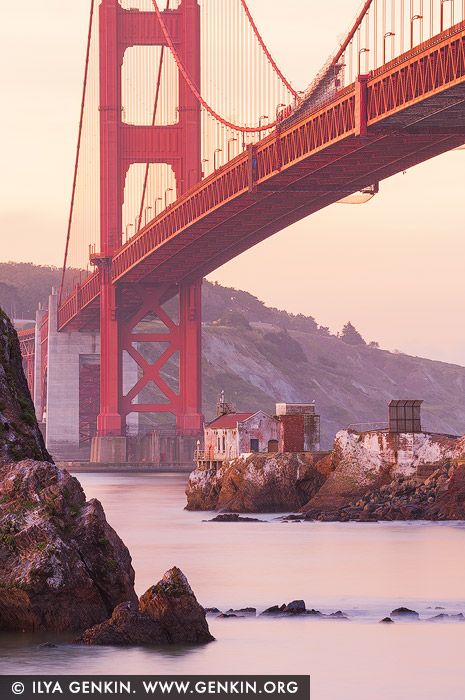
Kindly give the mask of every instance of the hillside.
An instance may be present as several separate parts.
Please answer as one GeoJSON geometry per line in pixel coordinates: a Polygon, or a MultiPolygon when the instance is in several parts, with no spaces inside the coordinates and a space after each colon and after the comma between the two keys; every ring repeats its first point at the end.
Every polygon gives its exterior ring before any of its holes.
{"type": "MultiPolygon", "coordinates": [[[[368,345],[349,323],[340,337],[330,334],[327,328],[316,323],[315,319],[269,308],[251,294],[205,281],[203,287],[203,406],[207,419],[214,418],[218,393],[224,388],[227,397],[236,404],[238,410],[264,410],[272,413],[276,401],[315,401],[321,417],[322,442],[324,447],[329,447],[336,432],[352,423],[387,421],[387,404],[391,398],[423,398],[422,416],[424,429],[462,435],[465,425],[465,367],[380,350],[375,342],[368,345]]],[[[4,295],[5,285],[17,300],[16,316],[33,317],[33,302],[46,302],[49,291],[47,281],[59,278],[59,270],[26,264],[0,264],[0,305],[8,306],[4,295]]],[[[177,384],[177,367],[173,358],[163,367],[162,376],[175,389],[177,384]]],[[[164,400],[148,387],[141,396],[142,400],[164,400]]],[[[148,361],[154,362],[157,356],[155,349],[148,347],[143,351],[148,361]]],[[[172,312],[175,308],[176,300],[166,305],[172,312]]]]}
{"type": "Polygon", "coordinates": [[[336,432],[352,423],[387,421],[387,405],[392,398],[423,398],[422,420],[424,429],[454,434],[463,434],[465,424],[465,368],[458,366],[390,352],[362,345],[351,346],[334,336],[325,336],[290,330],[289,336],[300,344],[306,360],[298,362],[289,359],[283,354],[272,355],[264,345],[262,324],[254,324],[252,331],[209,325],[204,326],[204,410],[208,418],[213,417],[217,390],[221,387],[241,411],[258,408],[272,412],[275,401],[316,401],[317,410],[321,415],[322,447],[330,447],[336,432]]]}

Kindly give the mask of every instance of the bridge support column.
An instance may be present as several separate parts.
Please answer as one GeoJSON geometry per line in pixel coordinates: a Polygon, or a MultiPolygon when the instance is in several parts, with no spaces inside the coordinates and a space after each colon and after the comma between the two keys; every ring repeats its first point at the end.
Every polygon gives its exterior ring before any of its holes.
{"type": "Polygon", "coordinates": [[[179,433],[183,435],[196,435],[202,432],[204,420],[201,408],[201,389],[202,367],[201,344],[201,289],[202,279],[192,283],[181,283],[179,297],[180,313],[180,374],[179,411],[177,418],[177,428],[179,433]]]}
{"type": "Polygon", "coordinates": [[[97,361],[99,350],[99,336],[97,332],[65,331],[57,332],[57,296],[56,289],[49,298],[47,377],[46,424],[46,447],[56,460],[70,460],[89,459],[89,443],[81,446],[79,393],[80,371],[83,360],[91,355],[92,361],[97,361]]]}
{"type": "Polygon", "coordinates": [[[120,348],[118,316],[118,311],[116,298],[118,291],[111,281],[111,260],[107,258],[101,258],[96,261],[99,267],[100,279],[100,340],[101,356],[100,379],[100,411],[97,421],[97,435],[107,437],[120,436],[124,433],[120,408],[120,398],[122,394],[122,372],[120,358],[121,353],[120,348]]]}

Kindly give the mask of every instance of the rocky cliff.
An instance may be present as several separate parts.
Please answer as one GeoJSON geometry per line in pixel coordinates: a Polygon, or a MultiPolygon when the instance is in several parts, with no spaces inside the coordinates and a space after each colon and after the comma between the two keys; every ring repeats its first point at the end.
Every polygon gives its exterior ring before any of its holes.
{"type": "Polygon", "coordinates": [[[322,486],[330,473],[330,457],[315,460],[310,453],[258,453],[247,457],[224,462],[222,467],[208,470],[199,468],[191,473],[186,490],[188,510],[216,510],[240,512],[284,512],[298,509],[312,497],[322,486]]]}
{"type": "Polygon", "coordinates": [[[131,645],[203,644],[213,640],[206,621],[205,612],[198,602],[185,576],[176,566],[165,573],[162,579],[143,594],[138,602],[125,602],[116,607],[110,619],[85,631],[86,632],[73,643],[92,645],[116,645],[120,646],[131,645]]]}
{"type": "Polygon", "coordinates": [[[360,434],[353,431],[340,431],[336,437],[332,457],[332,473],[319,491],[300,511],[308,516],[323,519],[388,519],[431,518],[441,514],[441,519],[445,519],[454,513],[465,512],[459,503],[462,490],[462,471],[450,466],[449,461],[459,458],[465,453],[465,438],[456,438],[444,435],[420,433],[399,434],[382,431],[368,431],[360,434]],[[448,500],[443,503],[446,491],[448,500]]]}
{"type": "Polygon", "coordinates": [[[108,618],[115,606],[125,600],[137,600],[134,588],[134,574],[128,550],[106,520],[101,504],[94,499],[87,502],[79,481],[54,465],[45,448],[38,426],[23,370],[18,338],[8,318],[0,310],[0,563],[0,630],[19,631],[47,630],[52,631],[81,630],[108,618]]]}
{"type": "Polygon", "coordinates": [[[0,461],[17,461],[23,459],[28,459],[52,461],[44,446],[44,442],[36,421],[34,408],[24,374],[20,349],[17,333],[5,313],[0,308],[0,461]]]}

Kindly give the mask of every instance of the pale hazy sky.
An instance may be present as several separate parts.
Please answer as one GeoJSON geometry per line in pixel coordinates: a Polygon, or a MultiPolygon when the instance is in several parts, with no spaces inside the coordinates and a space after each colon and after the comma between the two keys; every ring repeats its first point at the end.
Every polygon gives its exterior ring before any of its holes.
{"type": "MultiPolygon", "coordinates": [[[[333,205],[267,240],[213,273],[209,279],[250,291],[272,306],[311,315],[335,332],[349,319],[367,340],[378,340],[383,347],[465,365],[465,327],[463,321],[464,216],[463,212],[465,151],[454,151],[381,183],[379,195],[366,205],[333,205]]],[[[72,178],[89,7],[89,0],[35,2],[24,0],[20,3],[4,3],[0,31],[0,58],[2,69],[0,127],[1,138],[0,217],[3,244],[0,259],[60,265],[62,261],[72,178]]],[[[359,0],[333,0],[329,3],[312,0],[249,0],[250,8],[274,57],[297,89],[304,89],[336,46],[338,35],[343,34],[358,9],[359,0]]]]}

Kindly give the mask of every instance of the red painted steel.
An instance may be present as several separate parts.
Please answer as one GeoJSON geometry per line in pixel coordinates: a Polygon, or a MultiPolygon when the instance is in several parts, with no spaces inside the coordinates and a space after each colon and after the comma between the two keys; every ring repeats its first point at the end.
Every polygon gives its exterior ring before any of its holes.
{"type": "MultiPolygon", "coordinates": [[[[265,125],[256,127],[242,126],[236,124],[224,118],[213,109],[202,96],[199,88],[194,76],[189,69],[189,65],[184,61],[180,52],[176,50],[171,34],[163,19],[163,14],[159,9],[156,0],[153,0],[154,9],[160,23],[164,38],[174,57],[178,68],[183,77],[186,88],[190,90],[198,105],[203,107],[217,122],[235,131],[243,133],[260,133],[276,126],[277,120],[269,122],[265,125]]],[[[262,48],[265,50],[265,54],[268,60],[269,60],[281,79],[283,79],[282,75],[265,46],[257,30],[245,3],[241,0],[243,7],[262,48]]],[[[284,83],[294,96],[299,99],[299,96],[284,78],[284,83]]]]}
{"type": "MultiPolygon", "coordinates": [[[[256,193],[249,193],[249,158],[247,153],[241,154],[183,195],[153,220],[113,256],[113,284],[130,283],[153,275],[160,281],[176,283],[180,280],[206,274],[244,250],[293,222],[358,189],[460,144],[465,140],[464,108],[465,90],[465,23],[461,23],[372,73],[367,80],[367,136],[362,142],[356,138],[355,85],[348,86],[326,105],[282,124],[279,133],[274,132],[255,145],[257,165],[256,193]],[[439,96],[444,109],[439,112],[435,104],[439,96]]],[[[61,308],[59,318],[60,328],[70,325],[78,327],[82,320],[77,308],[77,290],[61,308]]],[[[91,278],[87,283],[95,292],[82,309],[88,322],[96,312],[98,293],[91,278]]]]}
{"type": "MultiPolygon", "coordinates": [[[[58,330],[66,328],[93,328],[100,322],[102,352],[100,434],[121,434],[127,414],[132,411],[166,411],[167,404],[149,405],[133,403],[141,388],[151,381],[166,395],[180,432],[193,434],[201,427],[200,390],[200,281],[203,276],[270,235],[353,192],[464,143],[465,139],[465,22],[460,22],[358,79],[323,102],[281,114],[279,128],[200,182],[200,47],[197,0],[183,0],[177,10],[146,13],[123,10],[116,0],[102,0],[100,37],[101,193],[101,247],[94,260],[99,268],[61,304],[58,313],[58,330]],[[155,44],[171,47],[181,70],[179,89],[179,123],[171,126],[132,126],[121,122],[121,63],[127,46],[155,44]],[[130,164],[137,162],[164,162],[174,167],[179,197],[122,247],[121,243],[121,209],[125,177],[130,164]],[[154,365],[148,364],[134,346],[136,325],[143,309],[153,311],[168,326],[169,348],[154,365]],[[140,367],[141,379],[126,396],[122,396],[122,353],[125,349],[140,367]],[[166,386],[158,373],[164,361],[180,351],[180,394],[166,386]],[[178,292],[180,299],[180,325],[163,317],[162,304],[178,292]]],[[[362,13],[367,25],[370,2],[366,2],[362,13]]],[[[46,383],[46,361],[44,357],[42,382],[46,383]]],[[[360,27],[361,14],[355,28],[360,27]]]]}
{"type": "MultiPolygon", "coordinates": [[[[179,430],[183,434],[200,431],[202,426],[200,398],[192,393],[191,380],[181,379],[179,396],[161,385],[158,369],[171,355],[165,353],[150,368],[128,339],[128,329],[132,329],[140,315],[140,309],[128,319],[122,317],[121,289],[112,284],[114,252],[121,246],[122,212],[125,178],[131,163],[168,163],[175,173],[178,194],[183,194],[200,179],[200,106],[195,95],[183,77],[179,76],[179,122],[172,126],[136,126],[122,123],[121,72],[124,52],[128,46],[150,44],[171,45],[167,38],[167,25],[177,38],[177,52],[196,89],[200,90],[200,10],[197,0],[182,0],[177,12],[169,11],[153,13],[133,12],[122,9],[117,0],[102,0],[99,19],[100,45],[100,197],[101,201],[100,252],[91,256],[91,260],[98,268],[100,311],[101,370],[100,375],[100,411],[97,421],[98,435],[115,436],[125,433],[125,416],[132,410],[156,412],[170,410],[176,417],[179,430]],[[125,349],[143,370],[143,377],[129,393],[128,397],[122,397],[122,354],[125,349]],[[132,401],[149,376],[168,397],[168,404],[132,405],[132,401]]],[[[172,337],[172,352],[180,350],[180,373],[184,378],[192,371],[196,381],[200,381],[198,368],[200,364],[200,313],[194,315],[194,321],[184,310],[184,290],[180,292],[180,327],[183,334],[182,348],[172,337]]],[[[199,282],[194,281],[187,291],[188,299],[195,299],[199,282]]],[[[161,312],[158,292],[154,290],[152,304],[158,316],[161,312]]],[[[143,293],[143,309],[148,303],[146,289],[143,293]]],[[[78,305],[80,288],[74,294],[78,305]]]]}

